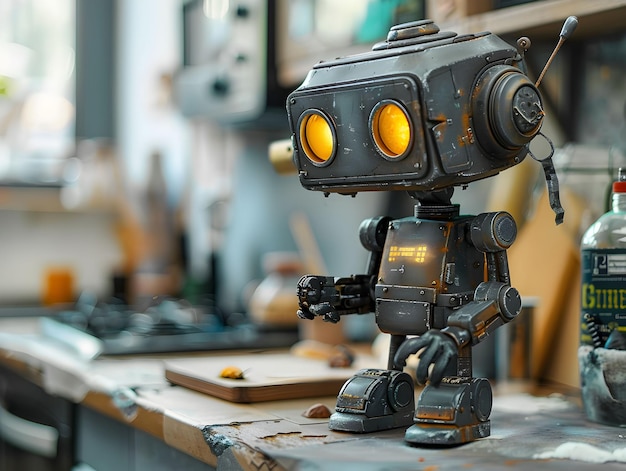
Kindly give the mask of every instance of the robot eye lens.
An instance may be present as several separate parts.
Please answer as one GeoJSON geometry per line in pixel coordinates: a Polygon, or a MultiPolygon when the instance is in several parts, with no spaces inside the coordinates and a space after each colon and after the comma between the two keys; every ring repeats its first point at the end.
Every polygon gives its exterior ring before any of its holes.
{"type": "Polygon", "coordinates": [[[318,165],[327,163],[335,153],[335,137],[329,119],[317,111],[312,111],[307,114],[301,119],[300,126],[300,138],[304,152],[309,159],[314,163],[318,165]]]}
{"type": "Polygon", "coordinates": [[[375,143],[384,156],[391,159],[401,158],[405,156],[410,144],[411,138],[411,125],[406,111],[398,104],[394,102],[382,102],[373,110],[372,117],[370,121],[371,130],[375,143]]]}

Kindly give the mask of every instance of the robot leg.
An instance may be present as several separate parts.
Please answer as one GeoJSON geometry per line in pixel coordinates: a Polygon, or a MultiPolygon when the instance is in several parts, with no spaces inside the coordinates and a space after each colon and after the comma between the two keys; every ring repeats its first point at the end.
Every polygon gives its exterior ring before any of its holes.
{"type": "Polygon", "coordinates": [[[408,426],[413,423],[415,405],[413,379],[406,373],[393,370],[371,369],[365,369],[358,372],[344,384],[338,395],[335,412],[331,415],[329,425],[330,430],[362,433],[408,426]]]}
{"type": "Polygon", "coordinates": [[[453,377],[445,377],[438,386],[427,385],[422,392],[418,400],[414,424],[405,432],[405,441],[411,444],[436,445],[458,445],[490,436],[490,423],[488,419],[492,409],[492,393],[490,383],[485,378],[453,377]]]}

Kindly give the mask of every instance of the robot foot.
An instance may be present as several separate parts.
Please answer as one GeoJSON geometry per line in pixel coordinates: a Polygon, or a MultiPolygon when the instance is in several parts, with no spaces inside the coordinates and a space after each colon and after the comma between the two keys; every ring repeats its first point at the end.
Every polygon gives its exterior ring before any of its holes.
{"type": "Polygon", "coordinates": [[[357,433],[365,433],[385,430],[402,427],[407,427],[413,423],[413,412],[403,413],[395,413],[390,415],[375,417],[365,417],[360,415],[338,412],[336,412],[331,415],[329,423],[329,429],[336,431],[341,431],[357,433]]]}
{"type": "Polygon", "coordinates": [[[454,377],[447,377],[437,386],[428,385],[423,390],[418,400],[415,418],[415,424],[406,431],[405,440],[411,444],[438,445],[448,446],[461,444],[490,436],[490,422],[488,418],[490,414],[492,405],[492,394],[489,382],[485,379],[454,377]]]}
{"type": "Polygon", "coordinates": [[[373,369],[365,369],[358,372],[344,384],[337,398],[336,412],[331,415],[329,425],[330,430],[363,433],[410,426],[413,422],[415,406],[413,380],[409,375],[400,371],[373,369]]]}
{"type": "Polygon", "coordinates": [[[462,426],[427,424],[415,424],[407,429],[404,438],[407,443],[415,445],[429,445],[452,446],[467,443],[482,438],[487,438],[490,434],[490,421],[486,421],[471,425],[462,426]]]}

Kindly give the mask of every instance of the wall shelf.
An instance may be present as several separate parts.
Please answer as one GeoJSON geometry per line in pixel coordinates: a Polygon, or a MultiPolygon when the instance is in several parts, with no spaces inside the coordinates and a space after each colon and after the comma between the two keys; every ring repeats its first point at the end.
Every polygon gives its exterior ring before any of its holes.
{"type": "MultiPolygon", "coordinates": [[[[503,8],[450,21],[436,21],[441,30],[455,31],[460,34],[476,33],[486,31],[506,37],[512,37],[513,41],[522,36],[527,36],[532,40],[543,40],[552,41],[556,44],[564,20],[571,15],[579,17],[579,24],[571,41],[576,41],[626,31],[626,0],[538,0],[534,2],[503,8]]],[[[319,60],[328,58],[318,57],[311,63],[311,56],[304,56],[300,60],[292,59],[290,63],[279,68],[279,79],[284,85],[296,88],[304,79],[313,64],[319,60]]],[[[343,57],[368,51],[371,47],[360,45],[335,50],[332,57],[343,57]]]]}
{"type": "Polygon", "coordinates": [[[556,42],[564,20],[571,15],[578,16],[579,24],[573,38],[577,39],[601,36],[607,34],[626,31],[626,0],[541,0],[530,3],[504,8],[470,16],[459,20],[437,22],[442,30],[452,30],[461,34],[488,31],[500,35],[522,35],[540,39],[552,39],[556,42]]]}

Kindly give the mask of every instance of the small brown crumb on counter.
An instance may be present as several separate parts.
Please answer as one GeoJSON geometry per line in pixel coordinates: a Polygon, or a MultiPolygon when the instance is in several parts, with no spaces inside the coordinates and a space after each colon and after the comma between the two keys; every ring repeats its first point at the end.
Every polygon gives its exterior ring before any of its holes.
{"type": "Polygon", "coordinates": [[[325,405],[320,403],[316,403],[303,412],[302,415],[307,418],[329,418],[331,414],[330,409],[325,405]]]}
{"type": "Polygon", "coordinates": [[[330,367],[335,368],[346,368],[351,367],[355,359],[355,355],[350,349],[343,345],[337,345],[335,348],[336,350],[333,355],[329,358],[328,363],[330,367]]]}

